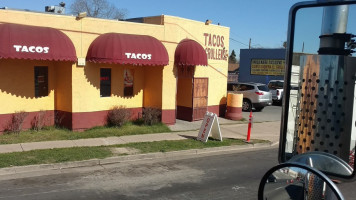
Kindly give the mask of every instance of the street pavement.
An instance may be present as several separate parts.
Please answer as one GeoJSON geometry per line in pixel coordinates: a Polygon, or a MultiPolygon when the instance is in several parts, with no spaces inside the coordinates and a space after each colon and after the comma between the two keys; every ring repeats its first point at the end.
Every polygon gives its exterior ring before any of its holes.
{"type": "Polygon", "coordinates": [[[264,174],[272,167],[278,164],[277,156],[278,152],[278,148],[272,147],[268,148],[225,153],[213,155],[209,154],[193,156],[189,158],[172,158],[145,160],[139,160],[87,168],[81,168],[63,169],[61,173],[46,175],[3,180],[0,175],[0,199],[13,200],[69,200],[73,199],[80,200],[96,200],[100,199],[111,200],[147,200],[179,200],[183,199],[192,200],[208,200],[212,199],[217,200],[227,199],[256,200],[260,181],[264,174]]]}
{"type": "MultiPolygon", "coordinates": [[[[271,143],[253,144],[249,144],[236,146],[189,150],[163,153],[162,152],[146,154],[137,154],[137,152],[131,152],[124,148],[118,148],[119,153],[133,154],[134,155],[112,157],[103,159],[95,159],[87,161],[82,161],[54,164],[49,164],[4,168],[0,169],[0,179],[4,179],[20,177],[29,176],[35,176],[36,174],[51,173],[55,170],[68,168],[87,167],[116,163],[128,160],[148,159],[179,156],[186,155],[193,155],[210,153],[234,151],[255,148],[260,148],[276,146],[279,142],[280,121],[273,121],[269,122],[254,122],[251,131],[251,141],[258,139],[267,140],[271,143]]],[[[73,140],[49,141],[14,144],[0,145],[0,153],[20,152],[41,149],[66,148],[72,147],[101,146],[139,142],[148,142],[168,140],[182,140],[190,138],[197,138],[202,121],[189,122],[177,120],[176,124],[169,128],[174,132],[124,136],[118,137],[96,138],[73,140]]],[[[222,118],[218,118],[222,137],[226,138],[247,139],[248,121],[235,121],[222,118]]]]}

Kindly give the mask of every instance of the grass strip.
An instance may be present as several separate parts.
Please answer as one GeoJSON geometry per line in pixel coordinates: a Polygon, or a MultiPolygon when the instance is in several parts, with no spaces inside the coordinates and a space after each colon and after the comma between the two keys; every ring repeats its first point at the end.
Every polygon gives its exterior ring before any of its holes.
{"type": "MultiPolygon", "coordinates": [[[[113,156],[115,155],[112,150],[114,148],[124,147],[138,149],[142,153],[165,152],[194,149],[198,149],[216,147],[235,145],[242,145],[246,143],[239,139],[224,139],[223,142],[214,140],[210,140],[206,143],[201,142],[193,139],[185,139],[187,140],[169,141],[147,142],[108,146],[92,147],[79,147],[55,149],[41,150],[36,150],[24,152],[5,153],[0,155],[0,168],[15,166],[20,166],[40,164],[46,164],[66,162],[87,160],[96,158],[100,159],[113,156]]],[[[269,141],[259,140],[253,140],[252,143],[263,143],[269,141]]]]}
{"type": "Polygon", "coordinates": [[[150,126],[141,125],[130,122],[126,124],[119,128],[111,127],[97,127],[87,130],[83,132],[76,132],[65,129],[58,128],[52,127],[47,127],[44,129],[39,131],[31,130],[23,131],[18,134],[6,134],[0,135],[0,144],[11,144],[33,142],[47,141],[64,140],[71,140],[89,138],[108,137],[113,136],[136,135],[143,134],[156,133],[171,132],[167,125],[161,123],[150,126]]]}
{"type": "Polygon", "coordinates": [[[112,156],[112,153],[108,147],[75,147],[73,148],[53,149],[26,151],[28,152],[19,152],[0,154],[0,168],[6,167],[17,166],[33,165],[38,164],[48,164],[65,162],[74,161],[79,161],[92,159],[97,158],[104,158],[112,156]]]}

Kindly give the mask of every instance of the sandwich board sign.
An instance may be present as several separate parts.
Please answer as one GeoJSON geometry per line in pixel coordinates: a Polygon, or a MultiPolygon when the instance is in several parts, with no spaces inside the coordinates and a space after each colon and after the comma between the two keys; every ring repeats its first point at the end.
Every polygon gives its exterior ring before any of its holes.
{"type": "Polygon", "coordinates": [[[217,115],[215,113],[207,112],[206,112],[201,126],[199,132],[197,139],[203,142],[207,142],[209,136],[211,133],[211,137],[218,140],[222,141],[222,138],[219,124],[217,115]]]}

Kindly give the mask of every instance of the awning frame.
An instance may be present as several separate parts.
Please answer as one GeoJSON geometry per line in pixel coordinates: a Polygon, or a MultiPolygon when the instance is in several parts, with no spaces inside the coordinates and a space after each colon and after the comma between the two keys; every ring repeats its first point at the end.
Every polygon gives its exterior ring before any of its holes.
{"type": "Polygon", "coordinates": [[[169,60],[168,53],[164,45],[157,39],[151,36],[145,35],[137,35],[117,33],[106,33],[97,37],[91,44],[88,50],[86,58],[88,62],[100,63],[113,64],[131,65],[148,66],[164,66],[169,64],[169,60]]]}
{"type": "Polygon", "coordinates": [[[39,60],[62,61],[69,61],[73,62],[77,61],[76,51],[74,46],[72,42],[68,36],[59,30],[52,28],[48,27],[44,27],[32,26],[20,24],[5,23],[0,25],[0,59],[20,59],[39,60]]]}
{"type": "Polygon", "coordinates": [[[191,39],[183,39],[178,45],[175,51],[175,63],[176,65],[193,66],[199,65],[204,66],[208,66],[208,61],[206,52],[202,46],[197,42],[191,39]]]}

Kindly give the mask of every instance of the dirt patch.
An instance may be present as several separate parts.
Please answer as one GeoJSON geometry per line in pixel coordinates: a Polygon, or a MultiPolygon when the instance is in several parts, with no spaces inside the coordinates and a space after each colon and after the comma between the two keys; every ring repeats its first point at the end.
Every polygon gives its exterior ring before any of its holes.
{"type": "Polygon", "coordinates": [[[111,152],[115,155],[131,155],[140,153],[140,150],[133,148],[111,148],[111,152]]]}

